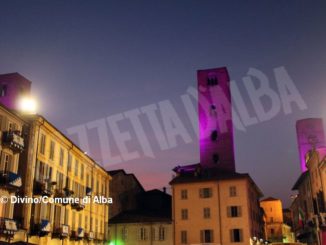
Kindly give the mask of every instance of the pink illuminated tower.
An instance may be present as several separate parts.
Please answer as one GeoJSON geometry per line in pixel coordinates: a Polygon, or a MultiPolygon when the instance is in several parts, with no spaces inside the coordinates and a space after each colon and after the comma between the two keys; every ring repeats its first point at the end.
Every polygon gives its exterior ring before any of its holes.
{"type": "Polygon", "coordinates": [[[324,147],[326,146],[325,141],[325,137],[323,125],[323,122],[321,118],[310,118],[306,119],[298,120],[296,123],[297,138],[300,157],[300,161],[301,171],[304,172],[307,170],[305,157],[308,151],[310,151],[313,147],[317,148],[324,147]]]}
{"type": "Polygon", "coordinates": [[[21,96],[25,96],[30,94],[31,90],[31,81],[30,81],[18,73],[9,73],[7,74],[1,74],[0,77],[0,103],[10,109],[18,109],[18,107],[17,103],[21,96]]]}
{"type": "Polygon", "coordinates": [[[197,71],[198,86],[198,113],[200,136],[200,165],[204,168],[214,168],[223,171],[235,172],[235,165],[233,141],[233,129],[232,118],[230,85],[230,81],[227,69],[225,67],[221,68],[202,70],[197,71]]]}

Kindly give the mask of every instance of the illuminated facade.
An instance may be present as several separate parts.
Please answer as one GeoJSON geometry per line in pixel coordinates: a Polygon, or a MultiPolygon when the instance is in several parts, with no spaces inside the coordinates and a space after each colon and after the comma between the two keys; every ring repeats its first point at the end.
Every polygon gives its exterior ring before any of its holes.
{"type": "Polygon", "coordinates": [[[268,240],[272,242],[294,242],[293,238],[293,234],[291,231],[291,227],[284,223],[283,217],[283,213],[282,204],[281,200],[270,197],[260,201],[260,205],[263,209],[265,214],[266,222],[265,220],[266,230],[266,235],[268,240]]]}
{"type": "Polygon", "coordinates": [[[136,209],[124,211],[109,220],[109,229],[110,245],[170,245],[174,244],[173,237],[173,224],[171,214],[171,195],[156,189],[155,190],[147,191],[136,195],[138,200],[138,204],[136,209]]]}
{"type": "Polygon", "coordinates": [[[306,158],[305,160],[306,155],[313,147],[317,148],[324,147],[326,146],[325,141],[325,135],[323,127],[323,122],[321,118],[310,118],[306,119],[298,120],[296,124],[297,136],[298,146],[299,150],[300,160],[301,171],[304,172],[307,170],[306,163],[306,158]]]}
{"type": "MultiPolygon", "coordinates": [[[[25,150],[25,143],[22,134],[25,122],[14,113],[2,106],[0,106],[0,176],[0,197],[3,199],[10,200],[12,196],[17,196],[17,192],[22,188],[22,180],[20,175],[18,174],[19,162],[22,151],[25,150]]],[[[12,239],[18,231],[17,223],[14,219],[14,204],[9,201],[4,204],[3,200],[0,204],[0,243],[12,239]]]]}
{"type": "Polygon", "coordinates": [[[257,187],[248,174],[241,174],[235,173],[223,174],[211,173],[182,174],[171,180],[173,200],[174,240],[174,245],[197,244],[217,244],[230,245],[235,243],[241,245],[245,245],[250,244],[250,238],[256,237],[264,239],[263,213],[259,206],[259,199],[262,195],[261,191],[257,187]]]}
{"type": "Polygon", "coordinates": [[[69,197],[78,198],[81,202],[72,204],[27,204],[15,205],[14,218],[18,221],[21,229],[20,236],[15,237],[15,240],[22,241],[26,241],[36,244],[103,244],[107,239],[107,226],[109,211],[109,206],[106,204],[100,204],[91,202],[84,204],[81,199],[87,196],[91,198],[98,196],[109,197],[109,185],[110,177],[105,170],[74,144],[50,123],[44,118],[40,116],[31,116],[25,117],[28,122],[28,136],[26,139],[26,150],[20,160],[20,166],[18,172],[22,175],[23,187],[21,191],[21,196],[36,197],[69,197]]]}
{"type": "Polygon", "coordinates": [[[173,169],[176,175],[170,183],[172,187],[173,203],[174,245],[193,244],[217,244],[230,245],[235,243],[243,245],[250,243],[250,239],[254,237],[261,239],[265,238],[263,219],[263,212],[259,205],[259,198],[263,195],[259,189],[248,174],[235,173],[235,164],[233,142],[233,131],[231,101],[231,97],[229,85],[229,76],[226,68],[217,68],[215,69],[201,70],[197,72],[198,84],[198,112],[200,139],[200,163],[186,166],[178,166],[173,169]]]}
{"type": "Polygon", "coordinates": [[[233,144],[233,129],[231,107],[231,96],[229,84],[229,76],[226,68],[215,68],[217,69],[200,70],[197,72],[198,86],[198,115],[200,138],[200,164],[205,167],[212,167],[227,171],[235,171],[234,153],[233,144]]]}

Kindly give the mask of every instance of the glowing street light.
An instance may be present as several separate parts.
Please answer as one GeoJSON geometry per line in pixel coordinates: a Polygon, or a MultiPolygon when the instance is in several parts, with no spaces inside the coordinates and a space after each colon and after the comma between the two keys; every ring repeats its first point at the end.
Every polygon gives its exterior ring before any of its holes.
{"type": "Polygon", "coordinates": [[[37,104],[36,100],[32,97],[22,97],[18,102],[18,107],[21,112],[29,114],[36,114],[37,108],[37,104]]]}

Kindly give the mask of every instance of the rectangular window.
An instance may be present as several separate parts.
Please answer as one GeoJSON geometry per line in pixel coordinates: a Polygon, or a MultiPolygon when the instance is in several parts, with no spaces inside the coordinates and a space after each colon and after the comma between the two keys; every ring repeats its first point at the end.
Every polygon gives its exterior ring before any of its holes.
{"type": "Polygon", "coordinates": [[[81,167],[81,172],[80,170],[81,174],[80,172],[80,177],[83,181],[84,177],[84,166],[82,162],[81,167]]]}
{"type": "Polygon", "coordinates": [[[141,228],[140,229],[140,240],[144,241],[147,240],[147,229],[143,227],[141,228]]]}
{"type": "Polygon", "coordinates": [[[188,199],[188,194],[187,190],[181,190],[181,199],[186,200],[184,199],[188,199]]]}
{"type": "Polygon", "coordinates": [[[0,97],[3,97],[7,95],[7,84],[4,84],[0,85],[0,97]]]}
{"type": "Polygon", "coordinates": [[[70,172],[72,168],[71,166],[72,164],[72,156],[69,152],[68,154],[67,167],[68,172],[69,171],[70,172]]]}
{"type": "Polygon", "coordinates": [[[187,220],[188,218],[188,210],[186,209],[182,209],[181,212],[181,219],[183,220],[187,220]]]}
{"type": "Polygon", "coordinates": [[[243,233],[242,229],[231,229],[230,231],[231,235],[230,233],[231,237],[231,242],[237,243],[238,242],[243,242],[243,233]]]}
{"type": "Polygon", "coordinates": [[[89,182],[89,174],[86,174],[86,186],[89,187],[90,187],[89,182]]]}
{"type": "Polygon", "coordinates": [[[85,230],[88,231],[88,217],[86,214],[85,219],[85,230]]]}
{"type": "Polygon", "coordinates": [[[228,217],[241,217],[241,206],[229,206],[228,208],[227,206],[227,211],[228,217]]]}
{"type": "Polygon", "coordinates": [[[181,244],[187,244],[188,243],[187,238],[187,231],[181,231],[181,244]]]}
{"type": "Polygon", "coordinates": [[[165,239],[165,227],[160,226],[159,229],[159,239],[160,241],[164,241],[165,239]]]}
{"type": "Polygon", "coordinates": [[[121,230],[121,239],[124,241],[126,241],[128,236],[128,231],[126,227],[123,227],[121,230]]]}
{"type": "Polygon", "coordinates": [[[60,157],[59,162],[60,166],[63,166],[64,158],[64,151],[61,147],[60,152],[60,157]]]}
{"type": "Polygon", "coordinates": [[[201,243],[212,243],[213,241],[213,230],[202,230],[200,231],[201,243]]]}
{"type": "Polygon", "coordinates": [[[211,216],[210,212],[210,208],[204,208],[203,211],[203,215],[204,219],[209,219],[211,216]]]}
{"type": "Polygon", "coordinates": [[[63,209],[65,210],[65,214],[64,223],[66,225],[68,225],[69,217],[69,210],[67,209],[63,209]]]}
{"type": "Polygon", "coordinates": [[[41,134],[40,143],[40,153],[44,155],[45,154],[46,140],[46,136],[43,134],[41,134]]]}
{"type": "Polygon", "coordinates": [[[199,191],[200,198],[208,198],[212,197],[212,188],[201,188],[199,191]]]}
{"type": "Polygon", "coordinates": [[[55,143],[56,142],[52,141],[50,143],[50,151],[49,158],[50,160],[54,160],[55,147],[55,143]]]}
{"type": "Polygon", "coordinates": [[[237,195],[236,188],[235,186],[231,186],[229,189],[229,193],[230,197],[235,197],[237,195]]]}
{"type": "Polygon", "coordinates": [[[11,170],[13,169],[11,169],[13,165],[13,156],[3,152],[2,150],[1,154],[2,152],[0,170],[5,171],[5,172],[11,170]]]}
{"type": "Polygon", "coordinates": [[[77,160],[75,160],[75,174],[74,172],[75,176],[78,176],[78,169],[79,161],[77,160]]]}

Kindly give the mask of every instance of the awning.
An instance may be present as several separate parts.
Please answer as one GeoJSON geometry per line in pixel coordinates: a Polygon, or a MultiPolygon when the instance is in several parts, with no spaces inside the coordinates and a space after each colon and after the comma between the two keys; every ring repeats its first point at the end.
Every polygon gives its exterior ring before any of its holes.
{"type": "Polygon", "coordinates": [[[22,186],[22,182],[21,178],[18,174],[11,172],[9,172],[8,177],[9,183],[11,186],[20,187],[22,186]]]}
{"type": "Polygon", "coordinates": [[[49,221],[47,220],[41,220],[41,231],[44,232],[50,232],[51,230],[51,225],[49,221]]]}

